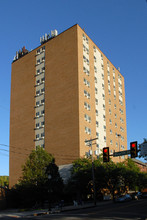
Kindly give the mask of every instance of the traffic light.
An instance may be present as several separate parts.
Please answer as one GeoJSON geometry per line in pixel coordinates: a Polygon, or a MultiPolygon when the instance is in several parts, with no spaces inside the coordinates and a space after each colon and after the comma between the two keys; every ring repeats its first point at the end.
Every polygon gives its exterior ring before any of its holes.
{"type": "Polygon", "coordinates": [[[131,142],[130,145],[130,150],[131,158],[133,158],[137,157],[138,153],[137,148],[137,141],[133,141],[135,142],[131,142]]]}
{"type": "Polygon", "coordinates": [[[103,162],[109,162],[109,147],[105,147],[104,149],[103,147],[103,162]]]}

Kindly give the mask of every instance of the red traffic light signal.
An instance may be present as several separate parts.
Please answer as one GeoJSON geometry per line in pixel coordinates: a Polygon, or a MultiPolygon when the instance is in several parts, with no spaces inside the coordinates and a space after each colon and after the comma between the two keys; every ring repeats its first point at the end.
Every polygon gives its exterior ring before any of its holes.
{"type": "Polygon", "coordinates": [[[105,147],[104,149],[103,147],[103,162],[109,162],[109,147],[105,147]]]}
{"type": "Polygon", "coordinates": [[[138,156],[137,145],[137,141],[132,142],[130,144],[130,148],[131,158],[134,158],[138,156]]]}

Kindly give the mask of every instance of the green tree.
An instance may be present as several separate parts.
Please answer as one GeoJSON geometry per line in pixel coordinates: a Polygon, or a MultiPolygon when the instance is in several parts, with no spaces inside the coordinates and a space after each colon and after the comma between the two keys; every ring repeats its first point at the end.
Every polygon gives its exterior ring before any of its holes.
{"type": "Polygon", "coordinates": [[[35,203],[40,205],[41,207],[44,201],[45,200],[49,200],[49,196],[50,198],[51,196],[53,201],[53,195],[55,195],[57,200],[57,192],[61,192],[63,187],[63,183],[58,171],[58,167],[56,166],[54,157],[43,149],[39,147],[38,147],[36,151],[34,150],[32,151],[23,167],[22,168],[22,175],[20,179],[18,185],[17,183],[8,195],[12,194],[14,199],[17,198],[14,202],[15,206],[24,207],[30,207],[34,205],[35,203]],[[51,174],[51,178],[49,180],[49,173],[51,174]]]}
{"type": "Polygon", "coordinates": [[[54,158],[51,154],[47,153],[43,148],[39,147],[38,147],[36,151],[34,150],[32,151],[27,160],[25,164],[23,165],[22,170],[22,176],[19,181],[21,183],[19,184],[34,185],[41,185],[45,183],[47,181],[46,168],[49,164],[49,163],[53,163],[55,159],[54,158]]]}
{"type": "Polygon", "coordinates": [[[7,187],[8,187],[9,183],[9,176],[0,176],[0,186],[7,187]]]}

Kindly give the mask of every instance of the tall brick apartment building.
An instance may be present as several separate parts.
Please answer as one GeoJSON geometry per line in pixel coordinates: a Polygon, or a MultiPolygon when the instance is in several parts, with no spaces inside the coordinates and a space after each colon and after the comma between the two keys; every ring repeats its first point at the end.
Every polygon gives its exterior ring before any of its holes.
{"type": "MultiPolygon", "coordinates": [[[[41,45],[30,52],[24,48],[17,53],[12,65],[11,88],[11,102],[10,125],[10,187],[13,186],[21,175],[21,167],[25,162],[31,151],[39,145],[43,147],[46,151],[54,155],[58,165],[69,164],[77,158],[87,156],[90,148],[85,144],[85,140],[97,137],[96,143],[93,147],[93,151],[96,157],[100,154],[103,147],[110,146],[110,154],[114,151],[127,150],[126,116],[124,78],[119,71],[108,59],[83,30],[77,24],[58,35],[56,31],[53,32],[52,37],[45,35],[41,40],[41,45]]],[[[114,158],[116,162],[120,158],[114,158]]]]}

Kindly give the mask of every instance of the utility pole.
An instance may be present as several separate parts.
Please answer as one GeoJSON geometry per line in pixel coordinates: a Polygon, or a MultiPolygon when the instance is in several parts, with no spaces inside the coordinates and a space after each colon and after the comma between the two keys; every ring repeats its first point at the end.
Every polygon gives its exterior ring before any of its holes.
{"type": "MultiPolygon", "coordinates": [[[[121,135],[119,134],[117,134],[119,142],[119,153],[120,151],[120,139],[121,135]]],[[[120,159],[119,163],[121,161],[121,157],[119,155],[119,161],[120,159]]]]}
{"type": "Polygon", "coordinates": [[[93,154],[92,143],[92,141],[94,141],[98,139],[99,138],[93,138],[95,139],[86,140],[85,143],[90,143],[88,144],[91,148],[92,156],[92,177],[93,185],[94,195],[93,193],[94,197],[94,204],[96,207],[96,195],[95,182],[94,168],[93,154]]]}

